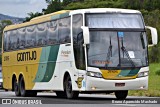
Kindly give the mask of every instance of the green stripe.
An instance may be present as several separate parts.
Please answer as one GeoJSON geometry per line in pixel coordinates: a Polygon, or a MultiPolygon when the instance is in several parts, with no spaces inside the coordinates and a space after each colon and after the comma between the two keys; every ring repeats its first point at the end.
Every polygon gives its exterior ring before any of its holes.
{"type": "Polygon", "coordinates": [[[117,77],[121,76],[125,77],[126,76],[129,74],[130,70],[121,70],[121,71],[117,76],[117,77]]]}
{"type": "Polygon", "coordinates": [[[121,70],[121,72],[116,76],[118,77],[122,76],[120,77],[126,77],[138,75],[136,74],[138,73],[140,69],[136,69],[132,70],[121,70]]]}
{"type": "Polygon", "coordinates": [[[134,76],[138,74],[136,73],[138,73],[140,69],[134,69],[133,71],[132,69],[128,75],[129,76],[134,76]]]}
{"type": "Polygon", "coordinates": [[[41,57],[40,56],[40,61],[37,74],[36,75],[34,82],[38,82],[42,81],[42,80],[44,77],[46,70],[46,65],[48,65],[44,62],[46,61],[45,58],[45,52],[46,54],[45,48],[42,48],[41,57]],[[43,62],[43,63],[42,64],[42,62],[43,62]]]}
{"type": "Polygon", "coordinates": [[[55,69],[58,53],[59,49],[59,45],[54,45],[56,46],[52,46],[44,47],[42,50],[40,61],[39,68],[38,66],[38,71],[36,75],[36,77],[34,81],[35,82],[46,82],[50,81],[53,75],[55,69]],[[47,60],[44,60],[45,59],[47,60]]]}
{"type": "Polygon", "coordinates": [[[51,77],[52,78],[55,68],[58,54],[59,50],[59,45],[54,45],[56,46],[52,46],[50,49],[50,51],[48,59],[47,67],[45,75],[42,81],[40,82],[46,82],[50,81],[51,77]]]}
{"type": "Polygon", "coordinates": [[[51,20],[55,20],[67,17],[69,16],[69,12],[61,14],[51,16],[51,20]]]}

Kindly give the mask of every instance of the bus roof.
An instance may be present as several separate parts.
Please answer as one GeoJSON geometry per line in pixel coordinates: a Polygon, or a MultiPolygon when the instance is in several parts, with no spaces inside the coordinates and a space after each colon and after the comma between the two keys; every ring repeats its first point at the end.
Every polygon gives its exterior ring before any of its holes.
{"type": "Polygon", "coordinates": [[[58,18],[58,15],[60,19],[61,16],[59,15],[63,15],[62,16],[66,14],[67,15],[68,14],[69,16],[69,11],[71,10],[63,10],[61,11],[56,12],[49,14],[45,15],[34,18],[27,22],[19,24],[11,25],[5,27],[4,31],[12,30],[15,29],[24,27],[29,26],[33,24],[43,23],[44,22],[49,21],[55,18],[58,18]]]}
{"type": "Polygon", "coordinates": [[[126,9],[112,8],[91,8],[89,9],[82,9],[71,11],[70,14],[84,13],[101,13],[99,12],[106,13],[142,13],[140,11],[136,10],[126,9]]]}
{"type": "Polygon", "coordinates": [[[64,10],[60,11],[45,15],[34,18],[28,22],[23,23],[19,24],[12,25],[5,27],[4,31],[12,30],[15,29],[23,27],[29,26],[33,24],[36,24],[41,23],[47,21],[53,20],[59,18],[60,18],[71,15],[75,14],[84,13],[141,13],[140,11],[136,10],[125,9],[111,8],[89,8],[91,9],[86,9],[70,10],[64,10]]]}

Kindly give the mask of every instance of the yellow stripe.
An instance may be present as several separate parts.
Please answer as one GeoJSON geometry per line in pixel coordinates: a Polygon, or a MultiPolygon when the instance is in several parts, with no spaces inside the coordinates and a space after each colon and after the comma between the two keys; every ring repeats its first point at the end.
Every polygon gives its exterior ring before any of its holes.
{"type": "Polygon", "coordinates": [[[121,71],[122,70],[101,70],[103,78],[107,79],[111,79],[116,77],[121,71]]]}
{"type": "Polygon", "coordinates": [[[116,76],[122,71],[120,70],[101,70],[103,78],[105,79],[114,80],[118,80],[131,79],[135,79],[137,76],[138,75],[125,77],[120,77],[116,76]]]}

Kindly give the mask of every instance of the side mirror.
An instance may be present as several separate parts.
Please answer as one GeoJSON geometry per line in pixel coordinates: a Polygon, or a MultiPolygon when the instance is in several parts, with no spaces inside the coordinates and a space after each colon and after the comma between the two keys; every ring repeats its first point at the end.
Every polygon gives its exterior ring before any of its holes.
{"type": "Polygon", "coordinates": [[[158,38],[157,29],[149,26],[145,26],[145,28],[150,30],[151,31],[152,41],[152,46],[155,45],[157,45],[158,41],[158,38]]]}
{"type": "Polygon", "coordinates": [[[88,27],[83,26],[81,27],[83,31],[84,44],[87,45],[85,44],[90,44],[90,40],[89,29],[88,27]]]}

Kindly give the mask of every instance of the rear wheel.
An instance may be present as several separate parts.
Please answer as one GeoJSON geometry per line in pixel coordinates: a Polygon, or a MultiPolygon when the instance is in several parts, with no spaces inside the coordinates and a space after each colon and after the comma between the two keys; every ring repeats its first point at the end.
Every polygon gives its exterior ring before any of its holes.
{"type": "Polygon", "coordinates": [[[64,87],[66,95],[66,97],[70,99],[77,98],[79,94],[79,92],[77,91],[73,91],[72,88],[72,82],[70,77],[69,74],[65,80],[64,85],[64,87]]]}
{"type": "Polygon", "coordinates": [[[16,96],[20,96],[21,94],[20,95],[19,83],[18,83],[16,78],[15,78],[13,83],[15,94],[16,96]]]}
{"type": "Polygon", "coordinates": [[[116,90],[115,95],[118,100],[122,100],[126,99],[126,98],[128,94],[128,90],[126,91],[117,91],[116,90]]]}
{"type": "Polygon", "coordinates": [[[20,81],[19,85],[20,83],[20,92],[22,97],[31,96],[29,97],[36,96],[37,96],[37,92],[35,91],[25,90],[25,84],[24,79],[25,78],[21,77],[20,81]]]}

